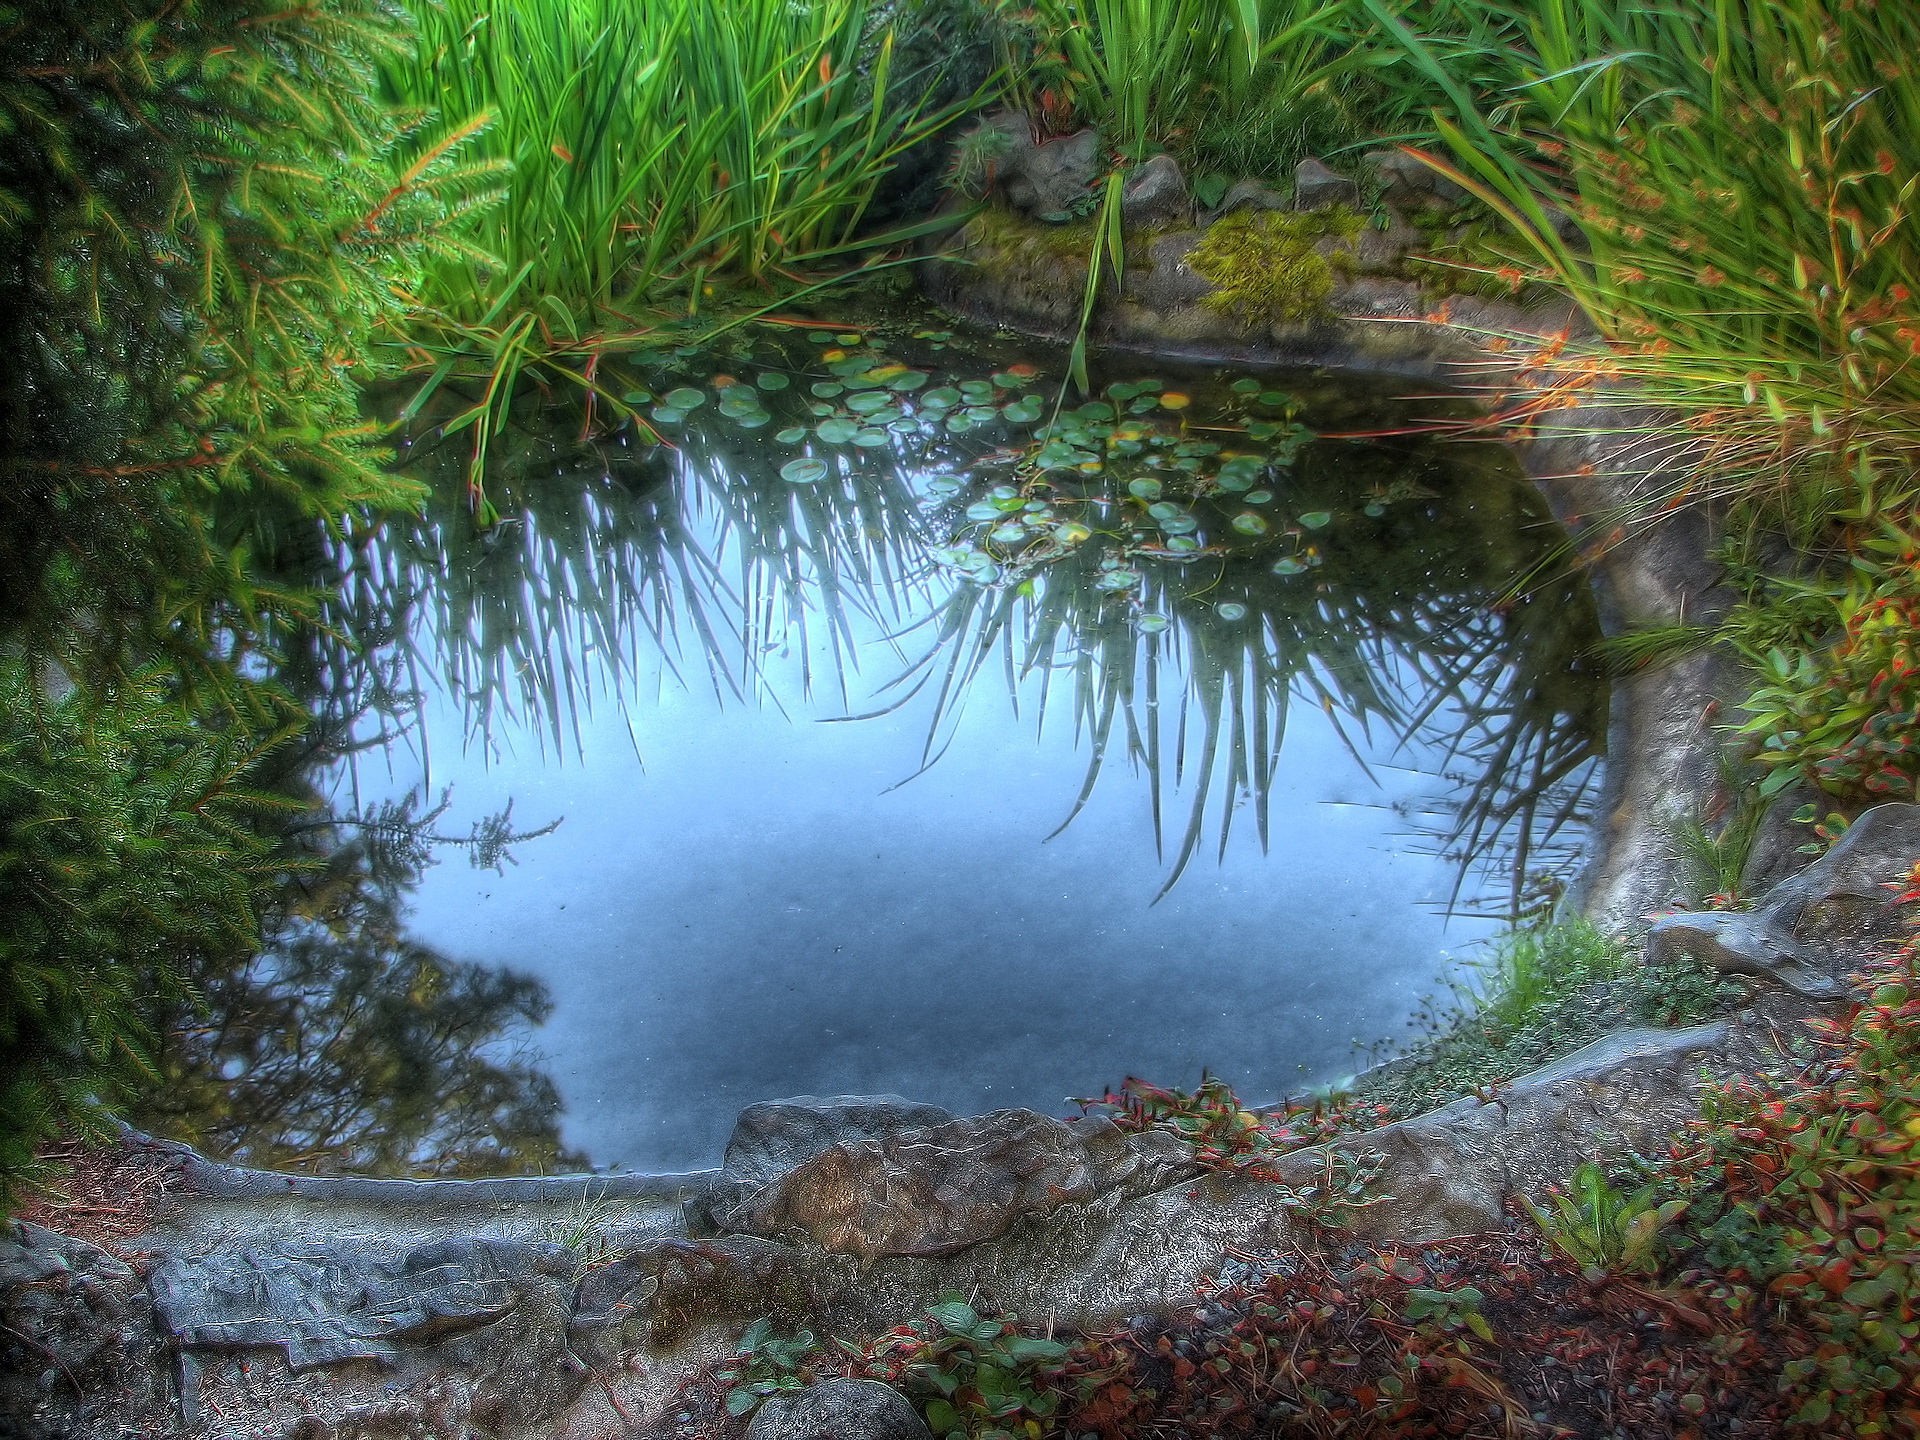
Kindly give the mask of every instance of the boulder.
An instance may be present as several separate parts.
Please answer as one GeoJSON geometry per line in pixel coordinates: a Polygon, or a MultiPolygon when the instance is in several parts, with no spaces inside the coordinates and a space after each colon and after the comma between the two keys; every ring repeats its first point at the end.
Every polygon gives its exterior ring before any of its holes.
{"type": "Polygon", "coordinates": [[[862,1379],[833,1378],[816,1382],[795,1395],[776,1395],[762,1404],[748,1430],[748,1440],[933,1440],[929,1430],[903,1394],[880,1382],[862,1379]]]}
{"type": "Polygon", "coordinates": [[[905,1130],[921,1129],[950,1122],[957,1117],[942,1107],[909,1101],[897,1095],[800,1096],[750,1105],[740,1113],[724,1154],[723,1168],[731,1178],[760,1185],[842,1142],[871,1139],[905,1130]]]}
{"type": "Polygon", "coordinates": [[[1665,964],[1685,956],[1720,972],[1748,976],[1814,1000],[1838,999],[1851,989],[1850,977],[1862,963],[1902,933],[1902,916],[1892,888],[1920,862],[1920,805],[1887,804],[1866,811],[1824,857],[1775,886],[1755,912],[1674,914],[1656,921],[1648,936],[1648,963],[1665,964]]]}
{"type": "Polygon", "coordinates": [[[1100,174],[1101,156],[1097,132],[1089,129],[1008,155],[1000,164],[1001,187],[1008,201],[1016,209],[1046,223],[1066,223],[1085,211],[1093,196],[1093,187],[1100,174]]]}
{"type": "Polygon", "coordinates": [[[1360,201],[1360,191],[1357,182],[1332,170],[1321,160],[1309,156],[1295,168],[1292,208],[1298,211],[1319,211],[1341,206],[1357,208],[1360,201]]]}
{"type": "Polygon", "coordinates": [[[945,1255],[997,1237],[1023,1216],[1042,1215],[1150,1176],[1153,1184],[1169,1169],[1164,1151],[1134,1145],[1108,1120],[1065,1122],[1022,1109],[1009,1109],[917,1130],[837,1144],[765,1186],[724,1217],[724,1225],[735,1232],[775,1238],[801,1232],[823,1249],[863,1257],[945,1255]]]}
{"type": "Polygon", "coordinates": [[[1193,209],[1185,179],[1177,162],[1169,155],[1161,154],[1152,157],[1129,173],[1123,185],[1121,204],[1123,228],[1141,229],[1191,221],[1193,209]]]}

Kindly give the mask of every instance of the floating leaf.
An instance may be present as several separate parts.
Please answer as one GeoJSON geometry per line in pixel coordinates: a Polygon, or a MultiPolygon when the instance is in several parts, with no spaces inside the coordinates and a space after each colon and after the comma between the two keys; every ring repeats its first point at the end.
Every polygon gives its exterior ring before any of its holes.
{"type": "Polygon", "coordinates": [[[703,391],[689,387],[679,387],[670,391],[662,398],[666,405],[684,412],[693,410],[705,404],[708,397],[703,391]]]}
{"type": "Polygon", "coordinates": [[[897,393],[909,393],[920,389],[927,384],[930,377],[924,372],[908,370],[887,380],[887,388],[897,393]]]}
{"type": "Polygon", "coordinates": [[[805,426],[792,426],[783,429],[774,436],[775,440],[784,444],[790,444],[799,442],[805,438],[809,432],[805,426]]]}
{"type": "Polygon", "coordinates": [[[664,404],[657,404],[649,412],[651,417],[656,423],[665,424],[677,424],[683,421],[685,417],[685,410],[664,404]]]}
{"type": "Polygon", "coordinates": [[[1002,389],[1017,389],[1022,387],[1024,383],[1023,378],[1010,372],[995,372],[991,377],[992,386],[1002,389]]]}
{"type": "Polygon", "coordinates": [[[1370,518],[1377,518],[1384,515],[1386,507],[1381,501],[1370,501],[1365,505],[1363,513],[1370,518]]]}
{"type": "Polygon", "coordinates": [[[1308,568],[1306,564],[1294,557],[1286,557],[1272,564],[1271,570],[1274,574],[1284,576],[1295,575],[1301,573],[1308,568]]]}
{"type": "Polygon", "coordinates": [[[1117,592],[1131,589],[1141,578],[1138,573],[1127,569],[1113,569],[1103,573],[1095,583],[1095,589],[1108,592],[1117,592]]]}
{"type": "Polygon", "coordinates": [[[1274,493],[1271,489],[1261,488],[1247,492],[1244,498],[1247,503],[1257,505],[1270,503],[1274,497],[1274,493]]]}
{"type": "Polygon", "coordinates": [[[1003,406],[1000,413],[1008,421],[1019,424],[1031,423],[1038,420],[1043,412],[1043,403],[1036,397],[1030,396],[1003,406]]]}
{"type": "Polygon", "coordinates": [[[823,399],[831,399],[843,394],[846,388],[842,383],[834,381],[821,381],[811,384],[810,389],[812,394],[823,399]]]}
{"type": "Polygon", "coordinates": [[[779,473],[784,480],[794,484],[811,484],[825,478],[829,471],[829,466],[819,458],[809,456],[792,459],[782,466],[779,473]]]}
{"type": "Polygon", "coordinates": [[[919,402],[925,408],[939,410],[949,409],[961,403],[962,396],[958,389],[948,386],[944,386],[928,391],[920,397],[919,402]]]}
{"type": "Polygon", "coordinates": [[[976,424],[968,411],[953,411],[947,415],[945,424],[948,431],[953,434],[965,434],[976,428],[976,424]]]}
{"type": "MultiPolygon", "coordinates": [[[[1187,554],[1197,552],[1201,544],[1195,535],[1185,533],[1169,534],[1164,547],[1170,552],[1177,554],[1187,554]]],[[[1190,526],[1192,522],[1187,522],[1190,526]]]]}
{"type": "Polygon", "coordinates": [[[1013,544],[1024,543],[1027,538],[1027,529],[1019,523],[1004,523],[994,528],[989,535],[989,539],[1002,544],[1013,544]]]}
{"type": "Polygon", "coordinates": [[[850,396],[846,402],[847,409],[858,415],[873,415],[894,406],[894,402],[885,391],[867,391],[850,396]]]}
{"type": "Polygon", "coordinates": [[[843,444],[853,439],[859,428],[852,420],[836,416],[821,421],[815,428],[815,434],[824,442],[831,444],[843,444]]]}
{"type": "Polygon", "coordinates": [[[1057,525],[1052,532],[1055,540],[1064,545],[1077,545],[1091,537],[1092,530],[1082,523],[1070,521],[1057,525]]]}
{"type": "Polygon", "coordinates": [[[635,406],[647,403],[654,399],[653,393],[645,389],[634,389],[625,393],[622,397],[624,403],[635,406]]]}
{"type": "Polygon", "coordinates": [[[1317,510],[1301,514],[1298,518],[1299,524],[1309,530],[1319,530],[1324,528],[1333,520],[1330,512],[1322,510],[1317,510]]]}
{"type": "Polygon", "coordinates": [[[1236,394],[1245,395],[1258,394],[1261,390],[1261,383],[1256,379],[1249,377],[1243,377],[1234,381],[1230,388],[1236,394]]]}
{"type": "Polygon", "coordinates": [[[823,345],[832,343],[834,339],[833,331],[809,331],[807,338],[813,343],[823,345]]]}
{"type": "Polygon", "coordinates": [[[1169,391],[1159,395],[1158,402],[1159,407],[1171,411],[1181,411],[1192,405],[1191,397],[1183,392],[1169,391]]]}
{"type": "Polygon", "coordinates": [[[1267,533],[1270,527],[1266,517],[1251,511],[1243,511],[1232,519],[1232,528],[1243,535],[1256,536],[1267,533]]]}
{"type": "Polygon", "coordinates": [[[1166,616],[1155,613],[1148,613],[1140,616],[1136,622],[1136,629],[1142,634],[1156,634],[1166,631],[1171,624],[1166,616]]]}
{"type": "Polygon", "coordinates": [[[1148,477],[1133,480],[1128,483],[1128,490],[1134,497],[1144,500],[1157,500],[1163,492],[1162,481],[1148,477]]]}
{"type": "Polygon", "coordinates": [[[890,443],[887,430],[869,427],[858,430],[852,437],[852,444],[864,448],[879,448],[890,443]]]}
{"type": "Polygon", "coordinates": [[[783,373],[770,371],[756,375],[754,383],[758,389],[765,392],[777,392],[787,390],[791,383],[789,376],[783,373]]]}
{"type": "Polygon", "coordinates": [[[834,336],[835,340],[844,345],[857,345],[863,343],[864,337],[857,333],[839,333],[834,336]]]}
{"type": "Polygon", "coordinates": [[[979,521],[997,520],[1002,514],[1000,507],[990,500],[983,499],[972,503],[967,507],[965,514],[968,519],[979,521]]]}
{"type": "Polygon", "coordinates": [[[1244,619],[1247,614],[1247,608],[1244,604],[1234,601],[1225,601],[1215,606],[1215,613],[1222,620],[1232,622],[1244,619]]]}

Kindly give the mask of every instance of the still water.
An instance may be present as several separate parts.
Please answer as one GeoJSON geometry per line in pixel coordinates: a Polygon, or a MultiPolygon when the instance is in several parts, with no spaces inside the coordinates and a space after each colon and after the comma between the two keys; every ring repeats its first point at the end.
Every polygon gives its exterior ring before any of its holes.
{"type": "Polygon", "coordinates": [[[213,1015],[182,1027],[164,1126],[244,1158],[327,1168],[462,1171],[564,1164],[668,1170],[715,1164],[739,1107],[775,1095],[892,1091],[968,1113],[1011,1104],[1057,1113],[1129,1075],[1190,1087],[1206,1068],[1262,1101],[1352,1072],[1497,925],[1577,856],[1605,733],[1606,687],[1584,657],[1598,633],[1586,588],[1558,563],[1561,536],[1503,449],[1453,432],[1456,402],[1318,375],[1180,372],[1113,357],[1095,368],[1092,400],[1061,392],[1065,357],[989,337],[769,325],[737,333],[722,350],[645,357],[617,385],[650,425],[595,425],[577,408],[530,414],[492,443],[480,525],[463,482],[471,435],[418,438],[401,464],[431,490],[420,518],[330,545],[319,565],[341,596],[331,623],[288,658],[289,684],[323,714],[300,784],[328,807],[313,846],[333,878],[290,901],[254,966],[209,988],[213,1015]]]}

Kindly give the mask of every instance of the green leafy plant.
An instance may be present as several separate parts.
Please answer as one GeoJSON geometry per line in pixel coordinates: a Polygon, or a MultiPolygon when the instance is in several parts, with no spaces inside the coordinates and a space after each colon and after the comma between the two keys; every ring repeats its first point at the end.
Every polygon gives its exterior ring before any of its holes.
{"type": "Polygon", "coordinates": [[[1662,1230],[1687,1210],[1686,1200],[1657,1201],[1657,1188],[1650,1183],[1628,1194],[1611,1186],[1602,1167],[1591,1161],[1577,1168],[1567,1188],[1551,1192],[1549,1206],[1543,1207],[1524,1195],[1519,1198],[1531,1217],[1554,1244],[1578,1263],[1607,1271],[1653,1270],[1658,1264],[1657,1241],[1662,1230]]]}
{"type": "Polygon", "coordinates": [[[1442,1331],[1466,1330],[1491,1343],[1495,1337],[1490,1324],[1481,1311],[1486,1296],[1476,1287],[1470,1285],[1452,1289],[1412,1287],[1407,1292],[1405,1317],[1414,1324],[1430,1323],[1442,1331]]]}
{"type": "Polygon", "coordinates": [[[1014,1316],[982,1317],[961,1295],[949,1291],[930,1309],[926,1318],[895,1330],[873,1347],[865,1367],[870,1374],[900,1388],[920,1406],[937,1440],[1035,1440],[1048,1431],[1067,1394],[1058,1378],[1070,1347],[1056,1340],[1021,1333],[1014,1316]]]}
{"type": "Polygon", "coordinates": [[[810,1376],[810,1366],[820,1350],[811,1331],[803,1329],[788,1338],[776,1335],[771,1320],[763,1317],[748,1328],[736,1346],[734,1357],[716,1371],[716,1378],[726,1385],[725,1407],[729,1416],[746,1416],[772,1395],[801,1391],[810,1376]]]}

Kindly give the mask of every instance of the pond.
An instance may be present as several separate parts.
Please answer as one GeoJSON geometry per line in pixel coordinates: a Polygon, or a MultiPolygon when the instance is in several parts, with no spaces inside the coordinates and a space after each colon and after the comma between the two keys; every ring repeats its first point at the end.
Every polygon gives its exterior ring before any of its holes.
{"type": "Polygon", "coordinates": [[[308,827],[316,863],[251,966],[208,983],[209,1012],[181,1026],[147,1123],[243,1159],[328,1169],[457,1173],[564,1165],[670,1170],[714,1165],[741,1106],[781,1095],[894,1092],[968,1113],[1017,1104],[1056,1114],[1130,1075],[1190,1087],[1208,1070],[1262,1101],[1351,1074],[1509,913],[1549,892],[1578,856],[1604,745],[1608,691],[1592,661],[1595,609],[1543,504],[1504,448],[1473,435],[1458,399],[1326,374],[1189,371],[1111,355],[1095,363],[1090,400],[1063,389],[1067,356],[991,335],[773,322],[736,330],[719,347],[634,357],[609,384],[651,422],[599,432],[579,408],[530,409],[490,445],[479,525],[463,482],[472,434],[420,437],[400,460],[431,492],[420,519],[326,543],[314,571],[340,594],[330,621],[287,650],[286,683],[322,715],[288,785],[328,806],[308,827]]]}

